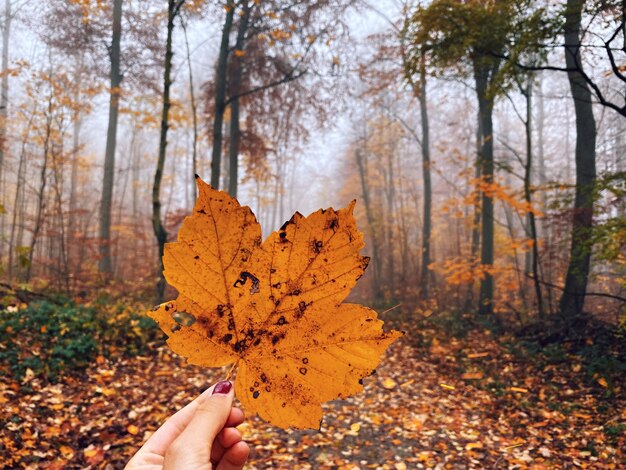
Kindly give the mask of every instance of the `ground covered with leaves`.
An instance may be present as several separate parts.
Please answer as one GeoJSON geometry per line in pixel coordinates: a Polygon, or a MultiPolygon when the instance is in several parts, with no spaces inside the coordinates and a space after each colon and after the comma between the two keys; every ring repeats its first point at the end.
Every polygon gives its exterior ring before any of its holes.
{"type": "MultiPolygon", "coordinates": [[[[248,417],[241,429],[252,450],[248,469],[280,468],[397,469],[412,468],[623,468],[626,464],[626,413],[623,384],[608,376],[588,373],[588,366],[581,357],[560,349],[562,355],[515,350],[515,338],[497,337],[487,331],[474,332],[463,338],[449,337],[436,329],[414,329],[391,346],[376,374],[365,380],[365,391],[358,396],[325,404],[323,424],[320,431],[285,431],[272,427],[255,417],[248,417]]],[[[54,385],[27,373],[20,381],[1,377],[0,466],[12,468],[122,468],[131,455],[167,417],[190,401],[209,385],[227,375],[225,370],[204,370],[186,363],[161,345],[152,354],[127,358],[99,358],[82,374],[67,374],[54,385]]]]}

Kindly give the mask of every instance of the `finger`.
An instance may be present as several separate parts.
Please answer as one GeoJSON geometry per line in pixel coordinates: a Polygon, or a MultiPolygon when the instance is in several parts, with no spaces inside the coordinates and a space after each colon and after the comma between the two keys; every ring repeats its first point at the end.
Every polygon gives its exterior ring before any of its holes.
{"type": "Polygon", "coordinates": [[[240,432],[236,428],[230,427],[225,427],[218,435],[216,440],[211,450],[211,462],[219,462],[224,454],[225,450],[242,440],[242,436],[240,432]]]}
{"type": "Polygon", "coordinates": [[[247,443],[243,441],[239,441],[238,443],[227,449],[215,470],[241,470],[249,455],[250,449],[247,443]]]}
{"type": "Polygon", "coordinates": [[[185,428],[169,447],[166,452],[164,466],[168,468],[193,468],[194,466],[208,463],[210,459],[211,447],[215,439],[224,426],[231,413],[232,403],[235,396],[231,382],[224,381],[216,384],[211,395],[205,398],[196,409],[192,418],[185,428]]]}
{"type": "Polygon", "coordinates": [[[233,407],[225,425],[225,427],[234,427],[238,426],[243,423],[245,416],[243,411],[239,408],[233,407]]]}
{"type": "Polygon", "coordinates": [[[218,436],[218,440],[221,445],[226,449],[231,447],[238,442],[242,440],[242,435],[240,431],[235,428],[224,428],[218,436]]]}
{"type": "MultiPolygon", "coordinates": [[[[202,401],[211,395],[215,385],[205,391],[195,399],[173,415],[158,429],[152,435],[141,448],[138,452],[146,452],[155,453],[159,455],[164,455],[167,449],[171,444],[182,432],[193,417],[196,410],[202,401]]],[[[235,423],[240,415],[236,414],[231,418],[235,423]]]]}

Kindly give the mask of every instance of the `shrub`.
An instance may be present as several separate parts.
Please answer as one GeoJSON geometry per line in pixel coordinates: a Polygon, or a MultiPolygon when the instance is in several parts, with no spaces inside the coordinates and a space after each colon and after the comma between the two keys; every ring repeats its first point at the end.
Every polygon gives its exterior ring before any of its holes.
{"type": "Polygon", "coordinates": [[[161,337],[153,321],[145,316],[142,309],[133,309],[123,305],[95,304],[91,306],[81,306],[70,303],[58,305],[47,302],[38,302],[20,310],[14,309],[0,311],[0,373],[11,375],[19,380],[24,376],[29,368],[37,376],[54,382],[65,370],[81,370],[94,363],[99,355],[109,357],[115,355],[134,355],[145,352],[148,342],[161,337]]]}

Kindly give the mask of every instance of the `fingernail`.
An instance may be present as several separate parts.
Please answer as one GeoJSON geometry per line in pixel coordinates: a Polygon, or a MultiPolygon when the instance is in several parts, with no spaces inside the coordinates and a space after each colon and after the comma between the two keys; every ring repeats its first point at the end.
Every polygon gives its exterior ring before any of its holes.
{"type": "Polygon", "coordinates": [[[228,394],[230,391],[232,387],[232,383],[229,381],[221,381],[216,384],[212,393],[213,394],[228,394]]]}

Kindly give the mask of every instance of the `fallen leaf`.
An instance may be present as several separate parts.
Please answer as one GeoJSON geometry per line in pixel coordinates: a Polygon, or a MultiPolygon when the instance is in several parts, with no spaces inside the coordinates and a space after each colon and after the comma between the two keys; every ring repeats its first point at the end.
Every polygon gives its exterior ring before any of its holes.
{"type": "Polygon", "coordinates": [[[139,430],[139,429],[136,425],[132,425],[132,424],[127,426],[127,432],[133,435],[134,435],[138,434],[139,430]]]}
{"type": "Polygon", "coordinates": [[[373,372],[387,346],[402,334],[396,331],[384,332],[375,311],[362,306],[342,302],[363,274],[369,259],[358,254],[365,244],[353,216],[354,202],[342,210],[320,210],[306,217],[298,213],[262,243],[261,228],[251,210],[223,192],[216,191],[197,177],[199,196],[192,216],[185,218],[176,242],[166,244],[163,258],[165,278],[179,293],[178,299],[160,305],[149,314],[169,337],[168,342],[172,349],[193,364],[211,367],[231,365],[237,369],[235,387],[237,396],[247,410],[280,427],[318,428],[322,418],[321,402],[362,392],[361,379],[373,372]]]}
{"type": "Polygon", "coordinates": [[[481,372],[467,372],[463,374],[462,373],[461,378],[465,380],[479,380],[483,378],[483,373],[481,372]]]}
{"type": "Polygon", "coordinates": [[[74,451],[71,447],[63,445],[62,444],[59,449],[62,455],[65,459],[71,460],[74,456],[74,451]]]}
{"type": "Polygon", "coordinates": [[[394,389],[397,385],[397,384],[393,379],[389,378],[385,378],[382,382],[383,387],[388,390],[394,389]]]}
{"type": "Polygon", "coordinates": [[[104,450],[99,447],[97,448],[93,446],[90,446],[83,450],[83,455],[85,460],[87,464],[92,465],[96,465],[100,463],[104,460],[104,450]]]}
{"type": "Polygon", "coordinates": [[[608,387],[608,383],[605,378],[601,377],[602,378],[597,379],[598,384],[599,384],[603,387],[607,388],[608,387]]]}
{"type": "Polygon", "coordinates": [[[470,450],[483,448],[483,443],[479,441],[477,442],[471,442],[467,444],[466,443],[465,449],[469,451],[470,450]]]}
{"type": "Polygon", "coordinates": [[[467,355],[468,358],[471,359],[487,357],[491,354],[488,352],[482,352],[480,353],[472,353],[467,355]]]}

